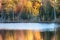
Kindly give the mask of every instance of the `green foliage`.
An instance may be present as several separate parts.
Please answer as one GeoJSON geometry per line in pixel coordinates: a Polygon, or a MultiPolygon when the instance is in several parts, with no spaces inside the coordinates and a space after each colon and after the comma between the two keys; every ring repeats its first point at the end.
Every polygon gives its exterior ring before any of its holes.
{"type": "Polygon", "coordinates": [[[47,1],[46,6],[46,13],[45,11],[46,15],[46,20],[50,20],[54,19],[54,8],[51,6],[50,1],[47,1]]]}
{"type": "Polygon", "coordinates": [[[26,19],[28,18],[27,15],[25,8],[21,14],[21,18],[25,20],[26,19]]]}

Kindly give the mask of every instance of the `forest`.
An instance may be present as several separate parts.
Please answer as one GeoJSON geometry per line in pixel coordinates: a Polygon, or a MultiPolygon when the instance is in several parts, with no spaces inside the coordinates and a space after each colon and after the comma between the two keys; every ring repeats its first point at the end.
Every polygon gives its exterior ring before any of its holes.
{"type": "MultiPolygon", "coordinates": [[[[0,0],[0,22],[24,22],[22,23],[27,22],[46,22],[44,21],[49,22],[53,22],[55,20],[55,16],[59,15],[57,14],[58,15],[54,15],[55,13],[54,8],[51,4],[50,0],[43,1],[41,0],[0,0]]],[[[57,13],[57,12],[56,11],[56,13],[57,13]]]]}

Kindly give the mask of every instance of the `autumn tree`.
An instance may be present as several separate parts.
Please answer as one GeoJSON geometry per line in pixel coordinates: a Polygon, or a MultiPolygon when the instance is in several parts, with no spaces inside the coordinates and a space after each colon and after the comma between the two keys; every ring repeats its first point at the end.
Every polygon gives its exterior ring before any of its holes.
{"type": "Polygon", "coordinates": [[[2,0],[0,0],[0,16],[1,18],[2,8],[2,0]]]}
{"type": "Polygon", "coordinates": [[[5,18],[11,20],[13,17],[13,8],[14,4],[13,0],[3,0],[2,3],[3,1],[2,5],[3,3],[3,11],[5,18]]]}

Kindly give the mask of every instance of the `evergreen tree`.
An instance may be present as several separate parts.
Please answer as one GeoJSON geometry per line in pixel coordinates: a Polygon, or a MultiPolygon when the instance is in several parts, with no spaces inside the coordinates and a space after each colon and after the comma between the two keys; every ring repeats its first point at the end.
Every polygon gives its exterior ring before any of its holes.
{"type": "Polygon", "coordinates": [[[45,36],[46,34],[46,40],[51,40],[51,36],[52,36],[50,31],[46,31],[45,34],[46,32],[45,36]]]}
{"type": "Polygon", "coordinates": [[[46,21],[51,20],[55,19],[54,18],[54,8],[51,6],[50,1],[47,1],[46,6],[46,13],[45,11],[46,15],[45,18],[46,16],[46,21]]]}
{"type": "Polygon", "coordinates": [[[21,19],[26,20],[24,19],[28,19],[26,11],[26,10],[25,8],[21,14],[21,19]]]}
{"type": "Polygon", "coordinates": [[[39,16],[41,21],[45,20],[43,19],[44,17],[42,16],[45,16],[45,11],[44,6],[41,6],[39,10],[39,16]]]}

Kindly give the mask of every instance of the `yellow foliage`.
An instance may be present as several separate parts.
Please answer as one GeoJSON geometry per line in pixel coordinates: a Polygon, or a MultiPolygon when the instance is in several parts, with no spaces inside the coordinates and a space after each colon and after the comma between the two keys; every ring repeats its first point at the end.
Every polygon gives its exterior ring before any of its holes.
{"type": "Polygon", "coordinates": [[[32,2],[31,1],[27,1],[27,2],[25,6],[27,10],[26,9],[27,12],[31,12],[32,6],[32,2]]]}
{"type": "Polygon", "coordinates": [[[31,1],[27,1],[26,6],[28,8],[32,7],[32,2],[31,1]]]}
{"type": "Polygon", "coordinates": [[[42,2],[42,0],[37,0],[38,2],[42,2]]]}
{"type": "MultiPolygon", "coordinates": [[[[11,31],[7,31],[4,37],[5,37],[4,40],[42,40],[42,38],[40,32],[41,31],[31,31],[33,30],[24,31],[20,30],[22,31],[13,31],[14,33],[11,32],[11,31]],[[27,34],[24,34],[25,33],[27,34]]],[[[0,40],[2,40],[2,36],[0,34],[0,40]]]]}
{"type": "Polygon", "coordinates": [[[33,32],[30,30],[26,32],[28,34],[25,36],[25,40],[33,40],[33,32]]]}
{"type": "Polygon", "coordinates": [[[7,11],[12,10],[12,9],[14,5],[13,1],[11,0],[7,0],[6,6],[5,9],[7,11]]]}
{"type": "Polygon", "coordinates": [[[13,36],[14,40],[17,40],[17,36],[15,35],[17,35],[16,32],[17,31],[14,31],[14,35],[13,36]]]}
{"type": "Polygon", "coordinates": [[[7,32],[5,36],[5,39],[3,40],[14,40],[14,36],[9,32],[7,32]]]}
{"type": "Polygon", "coordinates": [[[38,16],[39,14],[39,9],[41,6],[41,4],[37,2],[36,1],[33,7],[32,12],[32,13],[34,16],[38,16]]]}
{"type": "Polygon", "coordinates": [[[39,31],[35,31],[34,34],[35,39],[38,40],[42,40],[41,35],[39,31]]]}
{"type": "Polygon", "coordinates": [[[33,13],[34,16],[38,16],[39,14],[39,10],[37,9],[33,9],[32,15],[33,13]]]}

